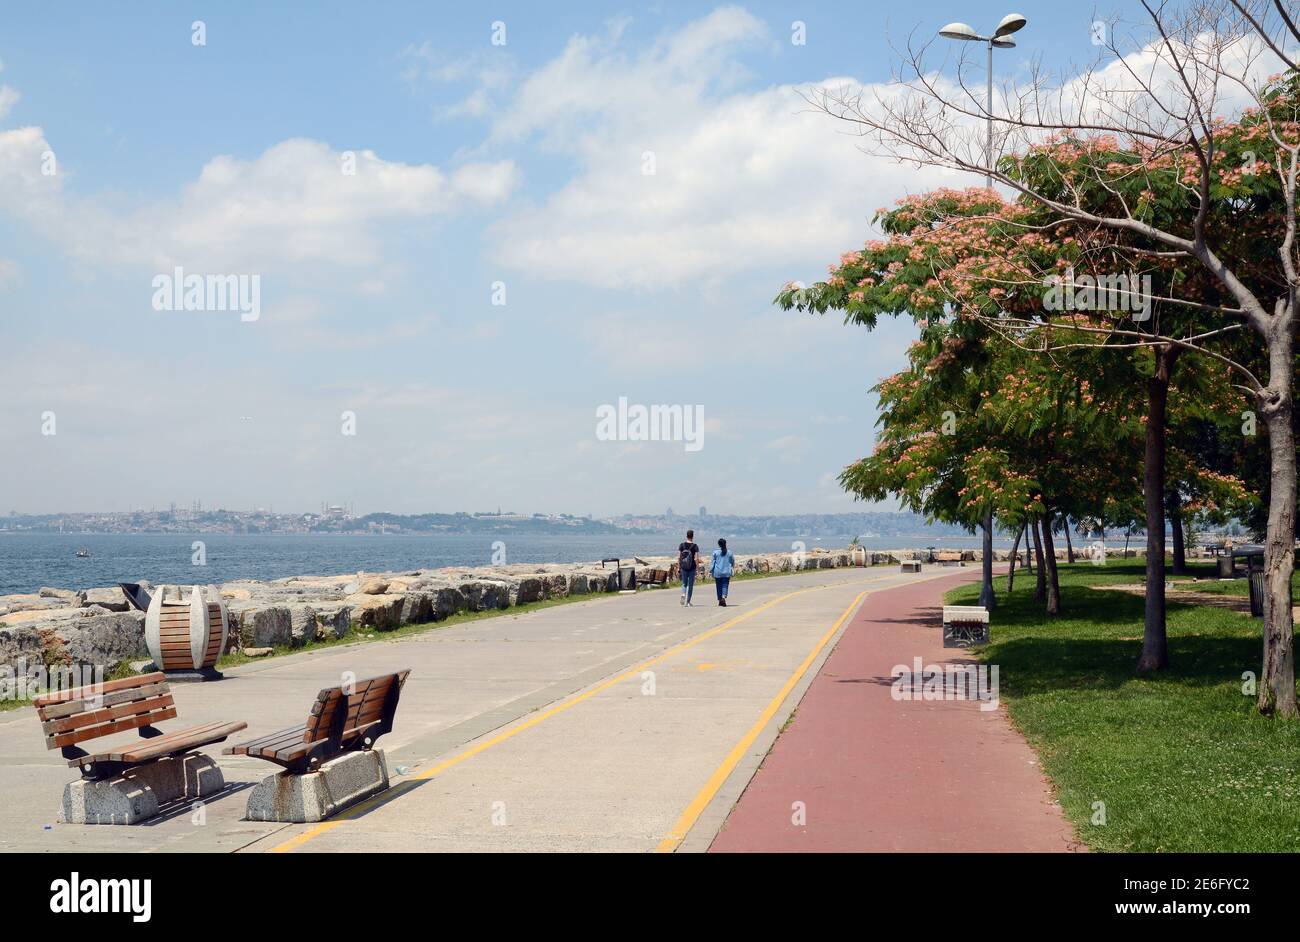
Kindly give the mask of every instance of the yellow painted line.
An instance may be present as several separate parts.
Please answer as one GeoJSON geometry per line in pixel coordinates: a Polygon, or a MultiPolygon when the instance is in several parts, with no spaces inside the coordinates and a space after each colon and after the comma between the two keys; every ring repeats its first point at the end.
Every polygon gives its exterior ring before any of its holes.
{"type": "Polygon", "coordinates": [[[657,853],[673,852],[682,841],[746,753],[823,649],[832,639],[870,590],[865,590],[858,595],[830,629],[822,637],[768,705],[755,723],[722,762],[684,811],[669,834],[658,846],[657,853]]]}
{"type": "Polygon", "coordinates": [[[305,832],[271,849],[270,853],[287,853],[304,844],[308,841],[342,823],[340,817],[333,820],[324,822],[305,832]]]}
{"type": "MultiPolygon", "coordinates": [[[[642,663],[540,713],[424,771],[407,781],[415,782],[426,780],[445,771],[494,746],[524,732],[623,681],[638,675],[645,669],[694,646],[795,596],[813,591],[843,587],[843,583],[836,585],[814,586],[786,593],[671,648],[642,663]]],[[[376,799],[372,798],[358,804],[330,821],[323,822],[271,849],[272,853],[289,852],[354,817],[376,799]]],[[[853,604],[857,603],[868,592],[864,591],[853,604]]],[[[795,680],[806,668],[806,663],[795,680]]]]}

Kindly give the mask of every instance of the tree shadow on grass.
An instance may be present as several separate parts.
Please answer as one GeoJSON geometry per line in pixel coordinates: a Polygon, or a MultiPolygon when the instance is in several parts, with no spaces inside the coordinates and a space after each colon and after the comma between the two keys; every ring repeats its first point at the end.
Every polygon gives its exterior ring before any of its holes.
{"type": "MultiPolygon", "coordinates": [[[[1023,637],[993,645],[988,651],[987,662],[999,665],[1001,687],[1014,696],[1024,696],[1056,690],[1117,689],[1139,679],[1135,667],[1141,648],[1141,640],[1023,637]]],[[[1260,654],[1259,643],[1253,639],[1205,635],[1191,635],[1169,638],[1170,669],[1140,678],[1147,683],[1208,687],[1240,679],[1244,670],[1256,670],[1260,654]]]]}
{"type": "MultiPolygon", "coordinates": [[[[1065,689],[1116,689],[1137,680],[1136,664],[1142,649],[1145,601],[1142,597],[1079,586],[1062,586],[1062,613],[1054,618],[1046,616],[1030,594],[1008,599],[994,615],[986,661],[1000,665],[1001,683],[1010,695],[1025,695],[1065,689]]],[[[1244,670],[1258,670],[1261,642],[1252,625],[1238,613],[1171,601],[1166,607],[1170,669],[1141,678],[1152,684],[1205,687],[1240,679],[1244,670]]]]}

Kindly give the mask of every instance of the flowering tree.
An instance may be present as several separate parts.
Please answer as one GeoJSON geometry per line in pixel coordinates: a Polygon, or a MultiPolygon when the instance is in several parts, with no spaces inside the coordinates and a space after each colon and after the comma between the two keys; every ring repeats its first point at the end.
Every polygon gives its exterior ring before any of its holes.
{"type": "Polygon", "coordinates": [[[891,492],[930,517],[985,529],[985,604],[992,604],[992,535],[994,515],[1010,526],[1031,525],[1037,542],[1047,546],[1045,595],[1049,614],[1060,610],[1051,533],[1055,514],[1101,513],[1100,495],[1134,487],[1135,459],[1125,471],[1114,458],[1115,442],[1142,432],[1131,419],[1133,408],[1102,410],[1097,396],[1132,400],[1134,386],[1096,368],[1095,353],[1080,349],[1060,357],[1070,365],[1039,363],[973,316],[990,295],[1009,302],[1002,276],[1027,264],[1011,257],[1024,252],[1054,256],[1043,238],[1022,239],[1015,208],[988,191],[942,191],[906,199],[876,218],[889,237],[842,256],[826,281],[806,288],[788,284],[776,300],[785,307],[817,311],[842,310],[847,321],[873,328],[880,314],[909,314],[919,323],[921,337],[909,351],[911,370],[880,383],[882,431],[874,455],[848,468],[840,480],[859,496],[878,499],[891,492]]]}
{"type": "MultiPolygon", "coordinates": [[[[1202,0],[1178,6],[1142,1],[1148,20],[1135,34],[1111,27],[1104,50],[1113,63],[1058,81],[1035,66],[1027,83],[1005,87],[996,110],[968,82],[964,59],[954,86],[925,64],[926,47],[907,50],[903,87],[867,100],[859,91],[829,89],[813,94],[814,105],[856,127],[872,147],[902,159],[986,175],[1095,248],[1149,264],[1167,260],[1192,263],[1215,289],[1207,302],[1170,289],[1161,299],[1168,305],[1201,310],[1215,320],[1210,331],[1152,324],[1074,323],[1069,340],[1042,325],[1041,311],[1018,324],[1001,317],[1003,330],[1034,332],[1030,343],[1045,354],[1076,342],[1082,332],[1154,351],[1154,386],[1166,385],[1178,356],[1195,351],[1232,367],[1235,382],[1248,391],[1268,433],[1271,476],[1266,542],[1266,585],[1263,669],[1258,704],[1262,713],[1297,716],[1290,591],[1296,532],[1296,454],[1293,417],[1295,336],[1300,317],[1300,250],[1296,238],[1296,202],[1300,173],[1300,66],[1289,52],[1300,42],[1297,4],[1280,0],[1202,0]],[[1252,335],[1267,365],[1262,373],[1217,348],[1226,333],[1241,330],[1252,335]],[[1035,174],[1035,161],[1067,166],[1078,155],[1074,174],[1035,174]],[[985,152],[979,127],[987,118],[994,123],[994,140],[985,152]],[[1119,162],[1096,159],[1109,151],[1132,155],[1119,162]],[[1124,49],[1113,36],[1137,37],[1124,49]]],[[[1160,458],[1147,439],[1148,474],[1160,458]]]]}
{"type": "MultiPolygon", "coordinates": [[[[909,350],[910,369],[879,384],[882,432],[873,455],[847,468],[841,480],[858,495],[876,500],[891,492],[930,517],[985,527],[987,552],[993,514],[1009,526],[1030,525],[1035,547],[1046,547],[1039,579],[1049,614],[1060,610],[1052,531],[1055,517],[1108,521],[1129,514],[1141,480],[1144,435],[1150,443],[1146,374],[1154,370],[1146,350],[1121,347],[1119,357],[1104,337],[1090,335],[1045,358],[1026,352],[1024,334],[1008,338],[989,308],[1006,317],[1041,310],[1044,286],[1041,274],[1087,256],[1078,239],[1033,226],[1035,207],[1006,203],[988,190],[942,191],[908,198],[876,218],[888,237],[842,256],[826,281],[806,288],[788,284],[776,300],[787,308],[843,311],[846,321],[873,327],[879,315],[907,312],[917,320],[922,337],[909,350]]],[[[1193,457],[1178,453],[1188,489],[1226,503],[1242,492],[1239,481],[1205,478],[1193,457]]],[[[1179,413],[1212,414],[1222,398],[1207,396],[1190,373],[1186,395],[1177,400],[1179,413]]],[[[1157,647],[1164,666],[1164,607],[1154,606],[1157,647]]],[[[1165,442],[1160,436],[1156,502],[1162,508],[1165,442]]],[[[1154,591],[1164,593],[1162,542],[1154,591]]],[[[1069,315],[1102,324],[1088,311],[1069,315]]],[[[1156,524],[1163,539],[1163,510],[1156,524]]]]}

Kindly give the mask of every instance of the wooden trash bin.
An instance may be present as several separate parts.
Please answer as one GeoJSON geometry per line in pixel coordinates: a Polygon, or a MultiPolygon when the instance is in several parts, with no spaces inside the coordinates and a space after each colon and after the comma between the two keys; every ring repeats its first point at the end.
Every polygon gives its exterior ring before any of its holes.
{"type": "Polygon", "coordinates": [[[171,681],[216,680],[223,676],[214,668],[227,642],[227,615],[219,590],[214,586],[207,587],[193,586],[188,599],[167,598],[167,586],[160,586],[152,597],[146,614],[145,627],[146,644],[155,664],[171,681]]]}

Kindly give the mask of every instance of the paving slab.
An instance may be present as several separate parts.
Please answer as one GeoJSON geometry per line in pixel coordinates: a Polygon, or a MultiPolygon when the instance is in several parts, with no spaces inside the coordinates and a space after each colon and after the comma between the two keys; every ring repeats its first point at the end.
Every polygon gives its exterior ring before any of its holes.
{"type": "Polygon", "coordinates": [[[220,720],[247,720],[247,739],[302,722],[318,690],[339,684],[347,671],[361,677],[410,667],[394,731],[382,740],[394,788],[350,810],[338,826],[304,839],[311,826],[241,820],[250,787],[276,768],[248,757],[220,756],[221,745],[203,750],[219,760],[228,785],[198,809],[183,804],[145,825],[84,827],[58,821],[63,786],[76,775],[55,751],[46,753],[32,709],[0,714],[0,851],[262,851],[293,844],[298,850],[571,849],[651,850],[811,647],[860,591],[920,578],[884,567],[824,570],[732,583],[732,608],[718,608],[705,590],[692,608],[679,607],[676,589],[608,596],[532,611],[519,611],[399,638],[306,651],[228,669],[222,682],[175,686],[178,719],[162,724],[164,731],[220,720]],[[577,706],[430,778],[416,777],[602,684],[609,685],[577,706]],[[610,684],[628,669],[687,644],[692,646],[654,666],[654,693],[642,694],[643,678],[610,684]],[[716,635],[719,626],[763,608],[716,635]]]}
{"type": "MultiPolygon", "coordinates": [[[[448,758],[413,768],[394,799],[371,803],[332,822],[260,841],[257,849],[339,852],[351,849],[409,851],[604,851],[645,852],[657,850],[752,727],[789,681],[861,594],[917,577],[881,568],[746,583],[734,588],[722,622],[715,617],[642,663],[603,679],[544,710],[470,742],[448,758]]],[[[660,617],[692,618],[670,598],[660,617]]]]}

